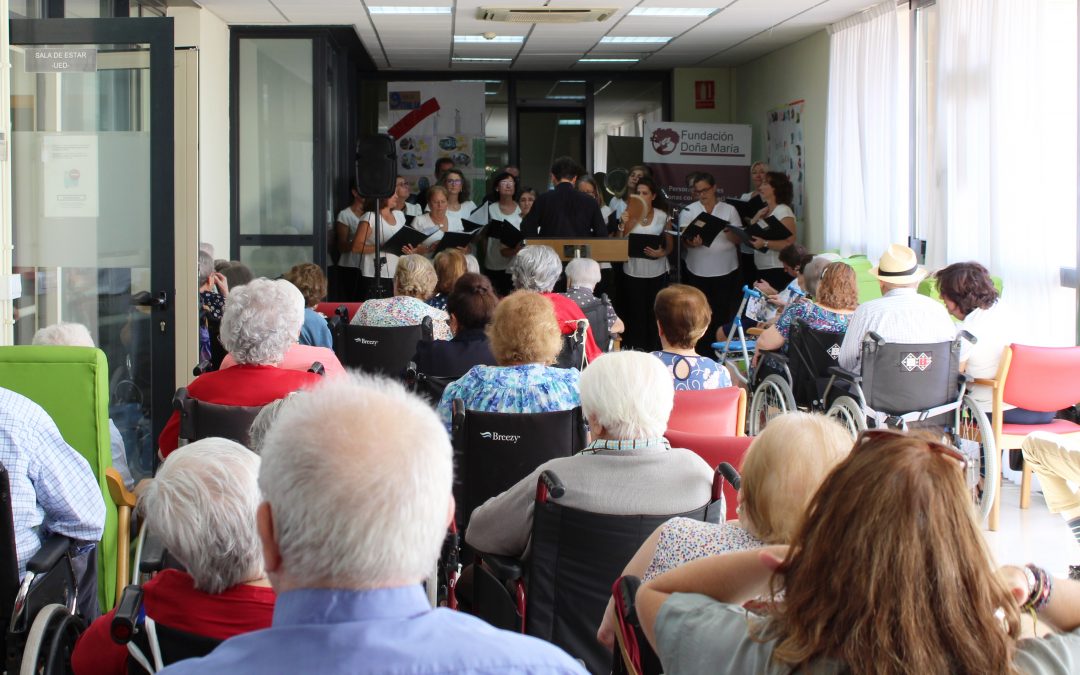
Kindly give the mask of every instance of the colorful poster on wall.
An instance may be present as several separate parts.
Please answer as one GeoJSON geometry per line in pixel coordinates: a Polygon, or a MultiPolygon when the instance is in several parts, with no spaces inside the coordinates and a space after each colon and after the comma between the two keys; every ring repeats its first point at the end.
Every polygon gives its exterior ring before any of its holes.
{"type": "Polygon", "coordinates": [[[792,182],[794,190],[793,206],[797,220],[802,220],[804,211],[804,182],[805,146],[803,138],[802,116],[804,104],[802,99],[774,109],[767,113],[766,138],[767,161],[771,171],[781,171],[787,174],[792,182]]]}
{"type": "Polygon", "coordinates": [[[644,162],[651,167],[658,185],[675,205],[684,206],[694,201],[690,193],[689,175],[706,171],[714,176],[718,188],[728,195],[740,195],[747,190],[749,182],[749,168],[751,164],[751,126],[727,124],[696,124],[672,122],[658,122],[645,124],[643,156],[644,162]]]}
{"type": "Polygon", "coordinates": [[[484,189],[485,139],[485,96],[483,83],[441,82],[390,82],[388,86],[388,132],[397,141],[398,174],[407,178],[414,192],[426,190],[435,180],[434,172],[435,162],[441,158],[449,158],[471,183],[474,202],[484,189]]]}

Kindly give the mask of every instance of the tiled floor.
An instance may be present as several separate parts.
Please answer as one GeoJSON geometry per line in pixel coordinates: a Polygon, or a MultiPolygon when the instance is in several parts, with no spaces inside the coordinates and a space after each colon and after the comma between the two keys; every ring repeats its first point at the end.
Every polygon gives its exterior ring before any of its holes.
{"type": "Polygon", "coordinates": [[[1022,564],[1031,562],[1043,567],[1056,576],[1066,576],[1069,564],[1080,565],[1080,548],[1063,519],[1057,514],[1050,513],[1041,494],[1036,492],[1032,496],[1030,508],[1024,511],[1019,508],[1019,486],[1006,482],[1003,486],[1001,508],[1000,526],[997,532],[985,531],[990,548],[999,564],[1022,564]]]}

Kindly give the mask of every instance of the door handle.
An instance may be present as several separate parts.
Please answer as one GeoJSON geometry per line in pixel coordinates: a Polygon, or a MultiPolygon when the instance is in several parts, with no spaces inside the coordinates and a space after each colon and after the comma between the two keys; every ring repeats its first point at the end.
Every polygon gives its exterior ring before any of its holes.
{"type": "Polygon", "coordinates": [[[155,294],[146,291],[142,291],[133,295],[131,299],[131,305],[138,306],[165,309],[168,304],[168,296],[166,291],[160,291],[155,294]]]}

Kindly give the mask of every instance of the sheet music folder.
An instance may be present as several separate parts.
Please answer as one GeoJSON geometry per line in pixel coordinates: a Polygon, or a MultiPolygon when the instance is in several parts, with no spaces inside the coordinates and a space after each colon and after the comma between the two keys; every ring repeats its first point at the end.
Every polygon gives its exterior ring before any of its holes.
{"type": "Polygon", "coordinates": [[[628,254],[630,258],[655,259],[645,254],[644,248],[663,249],[664,244],[662,235],[643,234],[631,233],[628,237],[628,254]]]}
{"type": "Polygon", "coordinates": [[[707,247],[711,245],[715,239],[726,227],[731,227],[729,222],[711,214],[702,212],[693,219],[683,231],[683,235],[686,239],[701,236],[702,244],[707,247]]]}
{"type": "Polygon", "coordinates": [[[402,248],[405,246],[416,246],[426,240],[429,235],[406,225],[399,230],[384,243],[382,248],[384,252],[394,255],[402,256],[402,248]]]}

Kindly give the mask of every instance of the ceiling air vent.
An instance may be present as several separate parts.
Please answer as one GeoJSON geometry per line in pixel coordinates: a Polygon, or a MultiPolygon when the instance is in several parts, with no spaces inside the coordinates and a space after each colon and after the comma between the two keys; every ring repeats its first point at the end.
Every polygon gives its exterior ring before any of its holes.
{"type": "Polygon", "coordinates": [[[563,8],[547,7],[525,8],[480,7],[477,11],[477,18],[481,20],[516,23],[551,24],[567,24],[571,23],[600,22],[607,20],[616,12],[616,8],[563,8]]]}

